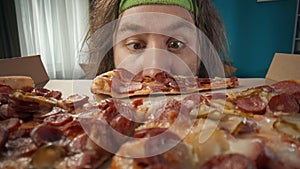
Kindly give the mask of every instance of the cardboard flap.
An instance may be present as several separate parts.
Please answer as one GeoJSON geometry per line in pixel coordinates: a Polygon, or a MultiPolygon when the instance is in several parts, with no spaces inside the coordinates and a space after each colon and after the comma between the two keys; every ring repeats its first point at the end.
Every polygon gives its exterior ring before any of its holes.
{"type": "Polygon", "coordinates": [[[293,79],[300,79],[300,55],[293,54],[275,53],[275,54],[270,66],[266,75],[266,80],[273,81],[279,81],[293,79]]]}
{"type": "Polygon", "coordinates": [[[7,59],[0,59],[0,76],[30,76],[34,81],[36,86],[38,87],[42,87],[49,81],[49,77],[47,73],[41,60],[40,55],[36,55],[34,56],[30,56],[18,57],[7,59]]]}

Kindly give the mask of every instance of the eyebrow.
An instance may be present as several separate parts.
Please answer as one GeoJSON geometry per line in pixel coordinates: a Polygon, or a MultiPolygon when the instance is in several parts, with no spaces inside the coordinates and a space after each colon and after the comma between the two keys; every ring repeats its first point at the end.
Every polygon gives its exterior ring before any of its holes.
{"type": "Polygon", "coordinates": [[[133,23],[130,23],[128,22],[121,25],[123,26],[119,27],[121,28],[116,31],[119,31],[121,33],[131,32],[135,32],[140,31],[144,29],[143,26],[133,23]]]}
{"type": "Polygon", "coordinates": [[[191,23],[183,22],[177,22],[175,23],[170,25],[165,29],[168,30],[178,30],[183,28],[184,29],[186,28],[190,30],[191,31],[195,31],[196,26],[191,23]]]}

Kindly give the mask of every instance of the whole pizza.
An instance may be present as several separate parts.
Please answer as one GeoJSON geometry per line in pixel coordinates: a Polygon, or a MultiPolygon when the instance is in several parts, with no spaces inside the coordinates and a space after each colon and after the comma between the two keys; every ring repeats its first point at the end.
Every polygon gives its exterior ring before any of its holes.
{"type": "Polygon", "coordinates": [[[155,77],[143,77],[121,69],[117,69],[98,76],[94,79],[91,85],[91,92],[97,95],[113,96],[108,98],[96,101],[80,93],[62,97],[61,91],[35,87],[29,77],[0,77],[0,169],[42,169],[46,168],[61,169],[98,169],[107,168],[118,169],[188,169],[253,169],[295,169],[300,168],[300,81],[294,80],[287,80],[268,85],[252,87],[242,91],[228,92],[224,93],[216,89],[232,88],[238,86],[238,78],[224,78],[204,79],[193,77],[173,76],[165,72],[159,72],[155,77]],[[151,95],[152,99],[145,99],[151,95]]]}

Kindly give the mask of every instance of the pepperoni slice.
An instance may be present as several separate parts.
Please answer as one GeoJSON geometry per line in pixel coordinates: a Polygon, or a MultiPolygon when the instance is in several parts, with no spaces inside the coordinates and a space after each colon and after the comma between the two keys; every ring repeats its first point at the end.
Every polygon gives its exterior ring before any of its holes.
{"type": "Polygon", "coordinates": [[[42,125],[32,130],[31,135],[31,137],[37,146],[41,146],[44,145],[48,143],[59,142],[60,140],[64,140],[66,138],[64,134],[61,130],[57,129],[57,128],[46,125],[42,125]]]}
{"type": "Polygon", "coordinates": [[[63,94],[59,91],[54,91],[44,88],[40,88],[38,87],[34,89],[33,92],[35,95],[40,96],[48,97],[52,97],[56,99],[60,99],[62,95],[63,94]]]}
{"type": "Polygon", "coordinates": [[[133,100],[132,103],[133,108],[135,108],[135,109],[139,106],[143,105],[143,99],[141,98],[140,98],[133,100]]]}
{"type": "Polygon", "coordinates": [[[21,121],[17,118],[11,118],[1,121],[0,122],[0,127],[3,126],[1,127],[5,128],[10,132],[17,130],[20,125],[21,125],[21,121]]]}
{"type": "Polygon", "coordinates": [[[249,159],[245,156],[241,154],[224,154],[226,155],[222,155],[216,156],[212,158],[203,165],[200,169],[254,169],[256,168],[254,162],[249,159]]]}
{"type": "Polygon", "coordinates": [[[115,74],[114,78],[115,77],[118,78],[120,80],[127,82],[131,82],[133,80],[134,76],[134,74],[127,70],[123,68],[118,68],[114,70],[115,74]]]}
{"type": "Polygon", "coordinates": [[[135,128],[136,124],[135,122],[128,119],[124,117],[120,114],[118,114],[118,115],[114,117],[110,123],[110,126],[118,132],[125,135],[130,136],[132,135],[135,128]]]}
{"type": "Polygon", "coordinates": [[[82,152],[86,150],[88,150],[87,145],[89,137],[87,134],[83,134],[81,135],[80,135],[74,138],[70,144],[69,145],[69,149],[71,152],[75,152],[78,153],[82,152]]]}
{"type": "Polygon", "coordinates": [[[299,111],[299,105],[296,99],[293,95],[285,94],[287,93],[283,93],[272,97],[269,102],[268,105],[271,111],[274,112],[294,113],[298,113],[299,111]]]}
{"type": "Polygon", "coordinates": [[[228,98],[227,97],[226,93],[212,93],[208,95],[205,96],[210,100],[213,100],[220,99],[224,100],[228,98]]]}
{"type": "Polygon", "coordinates": [[[79,107],[88,102],[89,98],[88,96],[76,94],[72,94],[74,95],[71,95],[64,100],[63,101],[63,105],[68,108],[70,108],[79,107]]]}
{"type": "Polygon", "coordinates": [[[272,86],[276,92],[283,93],[292,94],[298,92],[300,92],[300,85],[297,83],[293,81],[289,80],[284,80],[286,81],[281,81],[272,85],[272,86]]]}
{"type": "Polygon", "coordinates": [[[12,109],[13,109],[17,112],[38,112],[40,109],[40,107],[38,103],[32,102],[27,102],[20,100],[16,98],[13,98],[9,100],[9,102],[8,106],[12,109]]]}
{"type": "Polygon", "coordinates": [[[35,95],[40,96],[45,96],[45,97],[49,95],[50,92],[51,91],[45,88],[42,88],[38,87],[34,89],[33,92],[35,95]]]}
{"type": "Polygon", "coordinates": [[[84,133],[84,131],[79,121],[78,120],[74,120],[70,122],[63,126],[62,130],[63,132],[68,138],[73,139],[77,136],[83,133],[84,133]]]}
{"type": "Polygon", "coordinates": [[[297,101],[300,106],[300,92],[297,92],[293,94],[293,96],[297,101]]]}
{"type": "Polygon", "coordinates": [[[36,112],[33,116],[35,121],[42,121],[46,118],[50,116],[62,113],[64,113],[62,108],[58,107],[53,107],[52,110],[44,113],[43,112],[37,113],[36,112]]]}
{"type": "Polygon", "coordinates": [[[160,71],[162,72],[158,72],[154,77],[154,80],[158,81],[158,82],[177,90],[179,89],[179,87],[176,81],[173,76],[164,71],[160,71]]]}
{"type": "Polygon", "coordinates": [[[128,93],[138,90],[142,89],[142,83],[138,82],[130,81],[132,82],[125,82],[115,77],[113,77],[112,80],[112,91],[116,92],[117,93],[123,94],[124,93],[128,93]]]}
{"type": "Polygon", "coordinates": [[[73,117],[67,114],[55,114],[57,115],[53,115],[48,117],[44,119],[44,122],[49,125],[59,127],[57,126],[62,126],[73,120],[73,117]]]}
{"type": "Polygon", "coordinates": [[[248,119],[248,120],[238,127],[238,130],[236,131],[236,135],[240,135],[247,134],[251,133],[258,132],[259,128],[258,124],[255,121],[251,120],[248,119]]]}
{"type": "Polygon", "coordinates": [[[241,98],[237,99],[236,102],[235,102],[238,108],[239,109],[247,113],[260,114],[264,114],[266,110],[266,105],[260,97],[261,96],[255,95],[253,95],[253,96],[241,98]]]}

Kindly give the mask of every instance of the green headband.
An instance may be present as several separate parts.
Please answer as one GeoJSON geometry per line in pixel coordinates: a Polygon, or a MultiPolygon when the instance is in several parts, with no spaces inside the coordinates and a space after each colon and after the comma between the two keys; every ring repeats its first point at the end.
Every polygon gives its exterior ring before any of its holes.
{"type": "Polygon", "coordinates": [[[192,0],[121,0],[120,4],[119,5],[119,13],[121,13],[127,9],[132,7],[140,5],[155,4],[173,5],[176,5],[182,7],[191,12],[194,12],[194,6],[192,0]]]}

